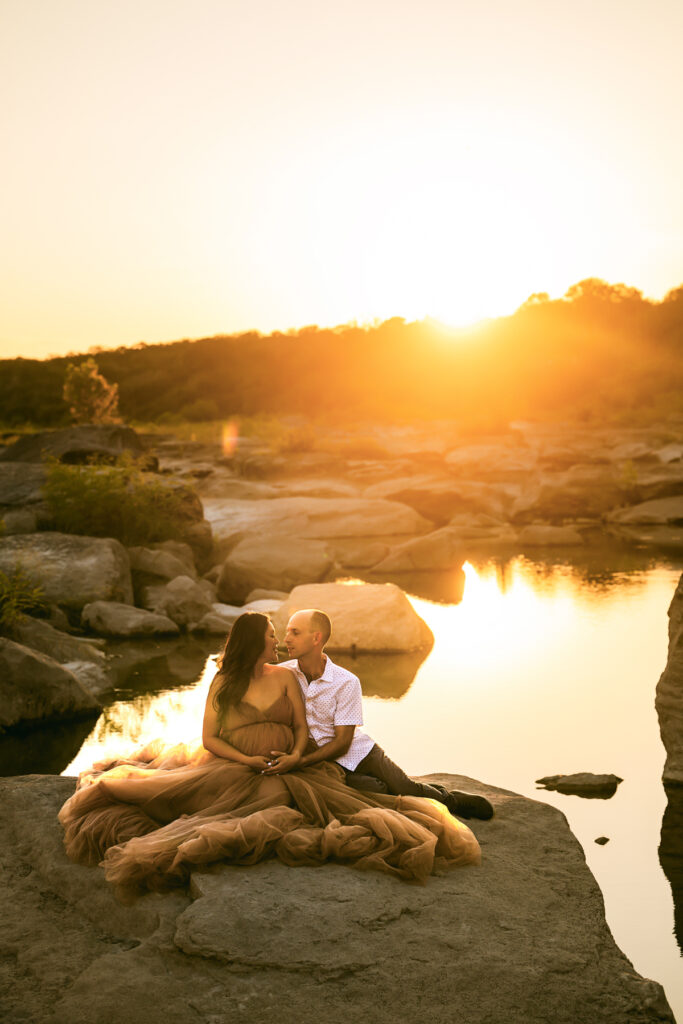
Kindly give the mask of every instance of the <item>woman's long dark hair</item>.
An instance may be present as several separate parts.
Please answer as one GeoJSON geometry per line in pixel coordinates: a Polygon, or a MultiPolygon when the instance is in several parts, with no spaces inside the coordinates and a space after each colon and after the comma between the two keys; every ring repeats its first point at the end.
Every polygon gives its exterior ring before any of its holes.
{"type": "Polygon", "coordinates": [[[243,698],[247,690],[255,666],[264,651],[266,640],[266,631],[270,624],[269,618],[261,612],[249,611],[239,616],[233,624],[224,649],[218,662],[219,671],[217,677],[221,682],[214,695],[213,704],[221,720],[230,707],[238,704],[243,698]]]}

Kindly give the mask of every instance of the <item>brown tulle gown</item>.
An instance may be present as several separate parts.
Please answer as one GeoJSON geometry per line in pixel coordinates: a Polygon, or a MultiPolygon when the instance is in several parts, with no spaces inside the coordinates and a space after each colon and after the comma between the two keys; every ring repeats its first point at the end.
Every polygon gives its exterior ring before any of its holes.
{"type": "MultiPolygon", "coordinates": [[[[97,764],[80,775],[76,792],[66,801],[59,814],[69,858],[84,864],[102,863],[107,877],[125,898],[146,889],[163,890],[185,883],[193,869],[218,862],[246,865],[274,855],[288,865],[314,865],[329,860],[387,872],[401,879],[422,881],[435,870],[480,862],[480,849],[473,832],[438,803],[426,799],[361,793],[345,785],[342,768],[328,761],[278,776],[264,776],[245,765],[212,755],[200,743],[167,747],[157,740],[130,757],[97,764]]],[[[293,749],[293,709],[288,697],[283,693],[265,712],[244,701],[230,710],[221,734],[227,742],[250,755],[293,749]]]]}

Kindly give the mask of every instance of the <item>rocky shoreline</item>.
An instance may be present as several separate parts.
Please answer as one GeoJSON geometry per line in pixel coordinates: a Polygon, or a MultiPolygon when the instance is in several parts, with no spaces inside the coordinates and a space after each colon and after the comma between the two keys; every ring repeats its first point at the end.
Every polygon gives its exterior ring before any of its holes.
{"type": "MultiPolygon", "coordinates": [[[[286,443],[231,435],[226,444],[181,441],[171,436],[141,436],[126,427],[78,427],[20,438],[0,450],[0,572],[11,573],[18,565],[44,593],[52,608],[48,620],[23,620],[5,632],[0,659],[21,660],[12,643],[26,648],[40,659],[52,658],[68,694],[55,702],[78,713],[79,691],[83,706],[113,685],[106,645],[115,640],[188,634],[224,635],[245,606],[274,614],[294,587],[353,577],[377,584],[417,582],[420,576],[448,575],[450,588],[462,586],[464,560],[481,554],[588,550],[608,537],[628,551],[635,548],[680,554],[683,549],[683,424],[670,422],[641,430],[518,423],[497,435],[463,439],[452,422],[401,428],[359,427],[356,432],[328,430],[318,438],[293,423],[286,443]],[[127,548],[114,538],[78,536],[56,532],[44,494],[46,456],[70,464],[110,461],[123,452],[143,461],[147,473],[184,497],[185,538],[127,548]],[[302,433],[312,450],[298,450],[302,433]]],[[[416,645],[369,635],[369,615],[375,595],[357,588],[357,629],[345,631],[345,650],[414,650],[416,645]]],[[[0,729],[38,721],[29,692],[26,711],[0,720],[0,729]]],[[[33,671],[25,653],[27,688],[33,671]]]]}
{"type": "Polygon", "coordinates": [[[509,1024],[661,1024],[674,1021],[660,985],[639,976],[615,944],[605,921],[602,895],[562,814],[550,806],[458,776],[437,775],[427,779],[485,794],[496,806],[496,818],[475,825],[483,853],[483,866],[452,871],[419,886],[333,864],[312,868],[289,868],[271,860],[246,869],[224,866],[194,875],[190,893],[148,894],[131,906],[120,906],[100,870],[73,865],[65,857],[56,813],[74,787],[74,779],[33,776],[0,780],[1,861],[5,880],[0,948],[0,1017],[42,1024],[126,1024],[139,1019],[152,1024],[272,1024],[274,1018],[288,1024],[344,1024],[351,1013],[380,1024],[439,1024],[455,1018],[473,1024],[502,1020],[509,1024]]]}

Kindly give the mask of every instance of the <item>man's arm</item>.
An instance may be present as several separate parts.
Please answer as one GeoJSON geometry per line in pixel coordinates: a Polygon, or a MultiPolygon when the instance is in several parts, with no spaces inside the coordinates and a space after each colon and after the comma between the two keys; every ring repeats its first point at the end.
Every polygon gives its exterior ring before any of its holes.
{"type": "Polygon", "coordinates": [[[299,767],[303,767],[329,760],[333,761],[347,752],[351,744],[356,726],[352,725],[334,726],[334,739],[328,741],[312,752],[304,755],[299,762],[299,767]]]}

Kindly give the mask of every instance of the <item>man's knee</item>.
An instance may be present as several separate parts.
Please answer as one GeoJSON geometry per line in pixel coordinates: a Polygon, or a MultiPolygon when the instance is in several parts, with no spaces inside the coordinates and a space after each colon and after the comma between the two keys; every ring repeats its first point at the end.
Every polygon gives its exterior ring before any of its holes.
{"type": "Polygon", "coordinates": [[[364,775],[357,773],[351,773],[346,775],[346,781],[348,785],[360,791],[385,794],[388,793],[388,786],[380,779],[372,776],[364,775]]]}

